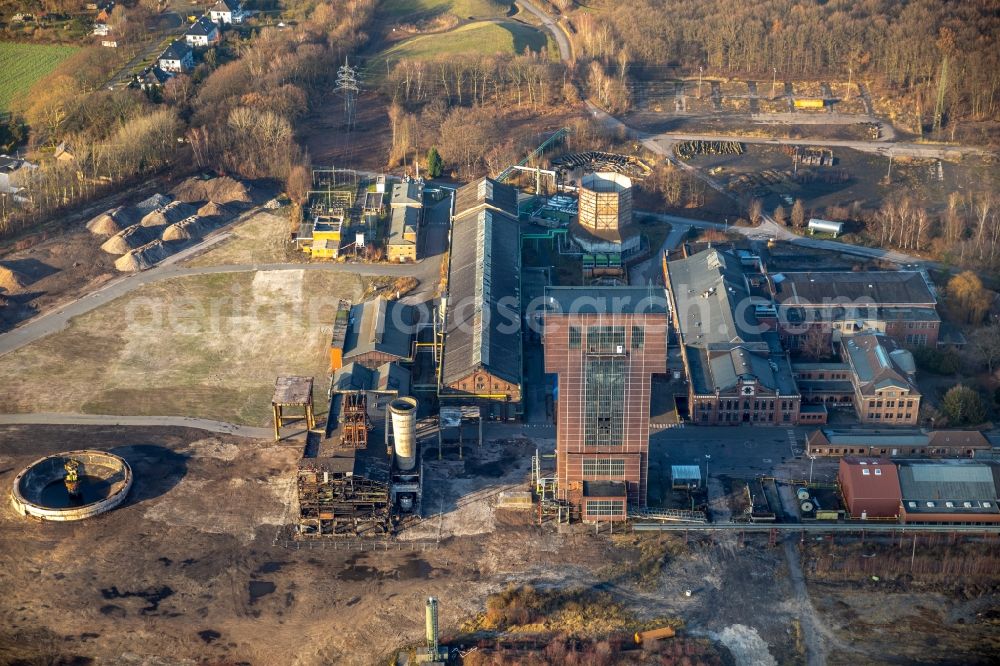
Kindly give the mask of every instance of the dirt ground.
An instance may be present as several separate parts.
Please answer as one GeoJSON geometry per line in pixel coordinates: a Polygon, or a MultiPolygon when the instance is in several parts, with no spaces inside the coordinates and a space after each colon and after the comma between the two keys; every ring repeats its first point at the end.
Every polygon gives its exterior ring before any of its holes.
{"type": "Polygon", "coordinates": [[[270,418],[270,397],[277,374],[299,374],[316,377],[316,405],[325,405],[329,328],[339,297],[357,301],[370,282],[359,276],[317,271],[288,270],[213,274],[177,278],[146,285],[111,303],[72,320],[68,328],[0,358],[0,373],[5,379],[4,394],[6,411],[43,411],[118,414],[195,416],[252,425],[265,425],[270,418]]]}
{"type": "Polygon", "coordinates": [[[83,228],[63,233],[57,238],[42,242],[27,249],[12,252],[0,257],[0,264],[13,269],[29,279],[24,289],[15,294],[4,294],[10,301],[6,307],[0,307],[0,331],[6,331],[22,321],[62,303],[74,300],[82,294],[88,293],[109,280],[120,275],[113,265],[117,257],[99,250],[103,239],[98,239],[83,228]]]}
{"type": "MultiPolygon", "coordinates": [[[[833,152],[836,162],[833,167],[812,167],[811,171],[821,178],[810,182],[797,183],[786,180],[768,187],[769,192],[764,198],[765,209],[772,210],[779,204],[791,209],[778,195],[801,198],[808,210],[818,213],[826,206],[836,205],[849,206],[856,202],[867,208],[878,208],[886,196],[898,192],[906,192],[917,197],[922,204],[934,212],[944,207],[951,192],[980,188],[983,182],[996,182],[996,170],[979,159],[970,158],[960,163],[943,162],[940,169],[944,179],[939,179],[936,160],[895,159],[892,168],[892,183],[887,185],[882,182],[888,170],[888,159],[882,156],[835,148],[833,152]],[[847,177],[841,182],[822,182],[825,175],[842,173],[847,177]]],[[[726,185],[743,174],[755,174],[767,169],[782,172],[792,170],[792,159],[780,147],[746,144],[743,155],[701,155],[690,159],[691,164],[705,170],[721,167],[721,171],[713,178],[726,185]]]]}
{"type": "Polygon", "coordinates": [[[609,593],[640,621],[677,617],[688,635],[707,638],[727,649],[727,663],[745,665],[804,663],[808,626],[816,626],[828,663],[912,663],[915,655],[924,663],[983,663],[997,614],[996,595],[970,598],[810,579],[811,604],[794,589],[783,547],[768,547],[766,537],[707,537],[594,533],[593,528],[538,527],[493,510],[496,492],[527,479],[526,452],[551,443],[516,437],[467,450],[464,463],[447,447],[439,464],[433,446],[428,452],[432,485],[444,485],[444,529],[438,541],[439,518],[432,512],[407,538],[374,546],[371,542],[295,542],[277,538],[295,510],[293,472],[301,447],[170,428],[68,427],[0,427],[0,486],[6,489],[19,469],[38,457],[79,445],[111,449],[131,462],[137,481],[126,506],[81,524],[42,524],[18,518],[5,501],[0,509],[0,663],[129,663],[382,664],[396,648],[417,643],[423,634],[423,599],[430,594],[440,598],[444,640],[483,611],[487,596],[514,584],[544,588],[582,588],[609,593]]]}
{"type": "Polygon", "coordinates": [[[386,100],[375,92],[362,95],[357,99],[355,124],[352,132],[348,133],[344,131],[343,99],[331,93],[328,99],[318,106],[318,110],[300,122],[300,132],[304,137],[305,144],[314,166],[349,168],[379,172],[384,171],[391,146],[391,135],[386,100]]]}
{"type": "Polygon", "coordinates": [[[230,237],[184,263],[189,266],[207,266],[258,263],[282,263],[300,261],[304,263],[309,260],[306,254],[298,251],[288,242],[290,229],[288,219],[283,211],[275,212],[261,210],[244,221],[232,227],[230,237]]]}

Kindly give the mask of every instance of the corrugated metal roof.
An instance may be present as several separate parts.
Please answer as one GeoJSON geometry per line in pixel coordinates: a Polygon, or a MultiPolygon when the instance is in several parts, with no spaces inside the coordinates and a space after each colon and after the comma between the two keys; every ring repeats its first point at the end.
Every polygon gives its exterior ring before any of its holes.
{"type": "Polygon", "coordinates": [[[779,301],[800,303],[804,305],[820,305],[833,302],[865,302],[881,305],[917,305],[932,306],[937,302],[921,273],[915,271],[803,272],[785,272],[781,281],[775,281],[776,296],[779,301]]]}
{"type": "Polygon", "coordinates": [[[343,355],[345,360],[375,351],[396,356],[400,358],[409,358],[411,349],[414,309],[410,306],[397,301],[390,301],[382,297],[352,306],[350,316],[350,325],[345,337],[343,355]]]}
{"type": "Polygon", "coordinates": [[[693,479],[700,480],[701,478],[700,468],[695,465],[675,465],[671,467],[671,476],[673,480],[688,480],[693,479]]]}
{"type": "MultiPolygon", "coordinates": [[[[520,291],[520,229],[516,221],[516,194],[512,199],[513,207],[502,211],[487,207],[473,206],[453,219],[452,240],[449,269],[447,310],[442,377],[445,384],[456,382],[482,367],[488,372],[509,382],[519,384],[521,380],[520,291]]],[[[480,193],[479,182],[462,187],[457,196],[476,196],[481,203],[485,203],[505,187],[492,182],[480,193]]]]}
{"type": "Polygon", "coordinates": [[[903,500],[996,500],[998,496],[992,468],[988,465],[955,461],[937,461],[925,463],[901,463],[898,468],[903,500]]]}

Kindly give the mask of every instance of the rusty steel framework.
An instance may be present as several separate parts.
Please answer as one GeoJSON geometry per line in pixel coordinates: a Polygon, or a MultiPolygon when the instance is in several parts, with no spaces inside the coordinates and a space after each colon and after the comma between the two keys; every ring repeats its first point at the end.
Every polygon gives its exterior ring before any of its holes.
{"type": "Polygon", "coordinates": [[[343,414],[341,430],[341,445],[355,449],[363,449],[367,447],[369,431],[374,427],[368,416],[367,395],[363,392],[345,394],[343,398],[343,414]]]}
{"type": "Polygon", "coordinates": [[[341,537],[368,537],[386,535],[390,529],[390,513],[389,492],[386,484],[359,476],[334,476],[319,467],[303,466],[299,468],[297,481],[300,512],[298,523],[298,536],[302,538],[341,537]]]}

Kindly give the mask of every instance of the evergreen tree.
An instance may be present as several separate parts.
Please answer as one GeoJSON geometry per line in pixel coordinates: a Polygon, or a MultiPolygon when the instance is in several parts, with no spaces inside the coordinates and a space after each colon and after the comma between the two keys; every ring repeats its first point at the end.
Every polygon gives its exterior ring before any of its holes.
{"type": "Polygon", "coordinates": [[[443,161],[436,148],[432,147],[428,150],[427,157],[427,169],[428,173],[431,178],[437,178],[441,176],[443,172],[443,161]]]}

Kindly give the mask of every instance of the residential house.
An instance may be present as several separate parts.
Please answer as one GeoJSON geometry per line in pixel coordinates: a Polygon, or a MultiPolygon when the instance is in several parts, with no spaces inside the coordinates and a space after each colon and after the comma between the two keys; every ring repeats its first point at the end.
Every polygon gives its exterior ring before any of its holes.
{"type": "Polygon", "coordinates": [[[38,166],[22,158],[5,155],[0,155],[0,195],[11,195],[18,199],[17,195],[24,187],[26,181],[38,166]]]}
{"type": "Polygon", "coordinates": [[[209,9],[208,15],[211,20],[217,24],[221,25],[242,23],[246,15],[241,5],[233,0],[220,0],[209,9]]]}
{"type": "Polygon", "coordinates": [[[189,46],[196,47],[207,47],[216,44],[220,39],[220,33],[218,25],[208,18],[207,16],[203,15],[192,24],[185,33],[185,41],[189,46]]]}
{"type": "Polygon", "coordinates": [[[165,72],[172,73],[181,73],[186,72],[192,69],[194,64],[193,56],[193,52],[190,46],[184,42],[178,40],[171,43],[160,55],[157,61],[157,66],[165,72]]]}

